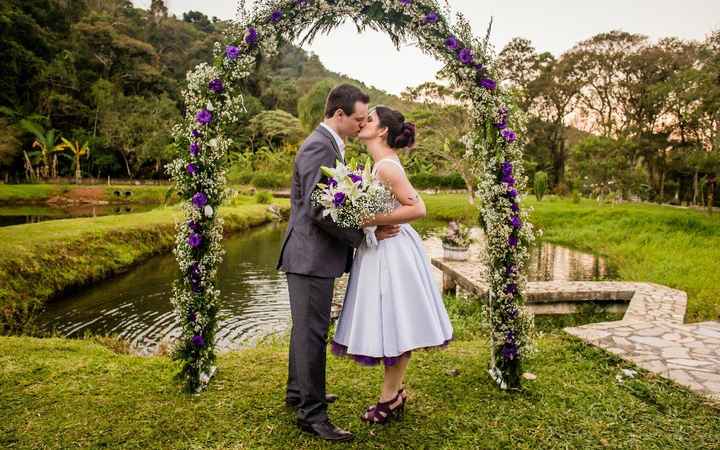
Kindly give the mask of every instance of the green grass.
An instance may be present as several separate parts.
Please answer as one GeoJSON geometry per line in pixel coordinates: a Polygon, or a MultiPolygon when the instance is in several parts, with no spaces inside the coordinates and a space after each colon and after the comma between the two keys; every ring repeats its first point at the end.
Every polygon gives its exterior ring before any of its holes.
{"type": "MultiPolygon", "coordinates": [[[[175,243],[175,221],[180,219],[181,211],[176,207],[163,207],[144,213],[59,220],[0,228],[0,332],[25,330],[37,310],[49,299],[67,289],[96,281],[125,270],[155,254],[169,251],[175,243]]],[[[245,199],[237,198],[237,205],[222,207],[220,212],[225,222],[224,228],[226,232],[240,231],[272,220],[267,205],[257,205],[252,198],[245,199]]],[[[278,200],[278,204],[287,210],[288,201],[278,200]]]]}
{"type": "MultiPolygon", "coordinates": [[[[687,321],[717,320],[720,316],[720,222],[720,214],[709,215],[703,211],[648,204],[627,203],[614,205],[585,200],[575,203],[570,200],[551,196],[539,202],[533,197],[525,197],[525,205],[534,207],[530,221],[544,232],[542,240],[605,256],[622,280],[654,282],[685,291],[688,295],[687,321]]],[[[460,194],[444,194],[424,197],[431,218],[420,223],[420,228],[442,226],[449,219],[462,219],[474,224],[476,220],[474,209],[467,204],[467,196],[460,194]]]]}
{"type": "MultiPolygon", "coordinates": [[[[66,184],[62,185],[48,184],[0,184],[0,204],[8,205],[19,204],[31,204],[44,203],[52,197],[76,198],[82,196],[81,192],[93,192],[92,199],[112,203],[128,203],[159,204],[163,203],[170,186],[162,185],[81,185],[66,184]],[[121,195],[116,195],[116,191],[121,195]],[[125,195],[129,191],[130,195],[125,195]]],[[[178,201],[177,197],[173,195],[170,199],[171,203],[178,201]]]]}
{"type": "MultiPolygon", "coordinates": [[[[456,299],[447,299],[458,338],[444,351],[415,352],[406,378],[410,397],[404,422],[384,427],[371,427],[360,422],[358,415],[377,398],[382,369],[362,367],[348,360],[329,357],[328,387],[341,398],[329,408],[333,422],[354,432],[357,438],[350,448],[630,448],[657,449],[718,448],[720,444],[720,412],[708,402],[666,380],[642,372],[640,377],[619,383],[614,379],[626,363],[559,333],[547,333],[538,340],[538,353],[527,363],[527,370],[538,376],[536,381],[527,381],[523,392],[508,394],[494,387],[487,374],[488,340],[476,326],[466,327],[455,315],[459,313],[477,314],[475,307],[456,299]],[[454,368],[459,372],[455,377],[448,374],[454,368]]],[[[208,391],[196,397],[182,394],[180,385],[172,379],[178,367],[166,357],[140,357],[115,353],[95,340],[44,339],[0,337],[0,400],[5,418],[0,424],[0,448],[288,448],[333,448],[328,444],[300,432],[293,426],[293,415],[282,403],[286,375],[287,339],[275,339],[252,349],[220,355],[218,373],[208,391]]]]}
{"type": "Polygon", "coordinates": [[[544,240],[607,256],[611,264],[617,268],[620,278],[624,280],[653,282],[686,291],[688,295],[687,321],[718,320],[720,314],[720,214],[709,215],[701,211],[646,204],[602,204],[589,200],[584,200],[577,204],[567,200],[551,197],[539,202],[529,198],[528,203],[535,208],[531,221],[544,231],[544,240]]]}

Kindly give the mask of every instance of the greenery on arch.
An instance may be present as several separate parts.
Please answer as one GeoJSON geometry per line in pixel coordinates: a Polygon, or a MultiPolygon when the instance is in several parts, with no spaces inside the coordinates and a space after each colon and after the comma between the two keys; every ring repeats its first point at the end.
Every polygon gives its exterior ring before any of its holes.
{"type": "Polygon", "coordinates": [[[259,0],[249,12],[241,1],[238,20],[226,32],[225,43],[215,43],[213,64],[201,64],[188,74],[188,85],[184,95],[187,111],[183,121],[174,128],[174,136],[183,152],[167,167],[179,194],[183,198],[186,220],[178,224],[175,253],[181,273],[173,288],[173,300],[177,315],[184,326],[174,356],[184,363],[180,373],[190,391],[199,392],[206,387],[216,370],[214,346],[220,295],[214,280],[222,255],[222,219],[217,216],[217,209],[225,197],[225,155],[232,142],[224,131],[246,113],[240,81],[249,76],[258,62],[275,56],[282,41],[305,42],[330,31],[347,19],[353,20],[359,31],[370,29],[385,32],[395,45],[412,40],[421,49],[446,64],[441,73],[461,93],[460,98],[467,104],[474,128],[464,139],[467,150],[467,160],[479,176],[478,193],[481,206],[480,221],[486,231],[490,320],[492,324],[490,374],[501,388],[520,388],[522,360],[531,349],[532,319],[523,307],[524,271],[533,234],[525,211],[520,208],[520,193],[526,182],[522,172],[522,150],[517,133],[523,129],[522,116],[513,109],[509,98],[494,80],[493,53],[487,35],[482,39],[475,38],[468,23],[459,13],[451,23],[451,11],[430,0],[259,0]]]}

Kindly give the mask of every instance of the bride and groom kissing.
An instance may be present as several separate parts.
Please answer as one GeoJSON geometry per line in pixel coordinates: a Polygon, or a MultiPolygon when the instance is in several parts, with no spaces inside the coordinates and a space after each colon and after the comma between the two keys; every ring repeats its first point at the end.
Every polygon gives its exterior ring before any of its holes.
{"type": "Polygon", "coordinates": [[[334,88],[327,97],[323,121],[303,143],[294,162],[291,191],[291,213],[277,267],[286,273],[292,320],[285,403],[295,410],[299,429],[331,441],[347,441],[353,438],[352,434],[333,425],[327,415],[327,405],[339,399],[326,391],[326,349],[335,279],[349,271],[348,285],[332,345],[333,354],[350,357],[364,365],[384,364],[384,378],[377,403],[361,413],[360,419],[371,424],[382,424],[402,418],[407,400],[404,381],[412,350],[444,346],[452,339],[452,328],[420,237],[409,223],[426,215],[425,204],[412,186],[400,162],[397,152],[412,147],[415,141],[415,128],[401,113],[384,106],[377,106],[369,110],[369,96],[354,86],[344,84],[334,88]],[[337,161],[345,162],[345,141],[353,136],[365,144],[374,162],[372,175],[391,190],[395,204],[390,213],[377,215],[360,230],[339,227],[311,201],[311,195],[323,178],[321,166],[334,167],[337,161]]]}

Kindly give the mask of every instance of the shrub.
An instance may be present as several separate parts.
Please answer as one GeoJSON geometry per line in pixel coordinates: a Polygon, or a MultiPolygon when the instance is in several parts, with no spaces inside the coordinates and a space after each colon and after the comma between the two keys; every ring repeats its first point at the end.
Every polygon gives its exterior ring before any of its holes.
{"type": "Polygon", "coordinates": [[[289,187],[291,180],[289,175],[276,173],[264,172],[258,172],[252,177],[251,184],[258,188],[269,189],[273,189],[285,187],[289,187]]]}
{"type": "Polygon", "coordinates": [[[534,181],[534,192],[536,197],[538,201],[541,201],[543,197],[547,191],[547,186],[548,178],[547,173],[541,171],[535,172],[534,181]]]}
{"type": "Polygon", "coordinates": [[[256,203],[261,204],[271,204],[274,198],[271,192],[265,191],[260,191],[256,193],[255,198],[256,203]]]}
{"type": "Polygon", "coordinates": [[[456,173],[449,175],[440,175],[429,173],[416,173],[409,176],[411,182],[415,188],[420,189],[442,188],[447,189],[466,189],[466,184],[462,177],[456,173]]]}

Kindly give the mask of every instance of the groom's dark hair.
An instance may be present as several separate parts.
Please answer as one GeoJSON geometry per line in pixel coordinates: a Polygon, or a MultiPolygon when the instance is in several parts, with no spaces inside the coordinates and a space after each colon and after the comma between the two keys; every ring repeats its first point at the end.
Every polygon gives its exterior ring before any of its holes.
{"type": "Polygon", "coordinates": [[[326,103],[325,114],[325,118],[331,118],[339,108],[348,116],[353,114],[356,102],[360,102],[368,104],[370,101],[370,97],[355,86],[347,84],[342,84],[332,89],[328,96],[326,103]]]}

